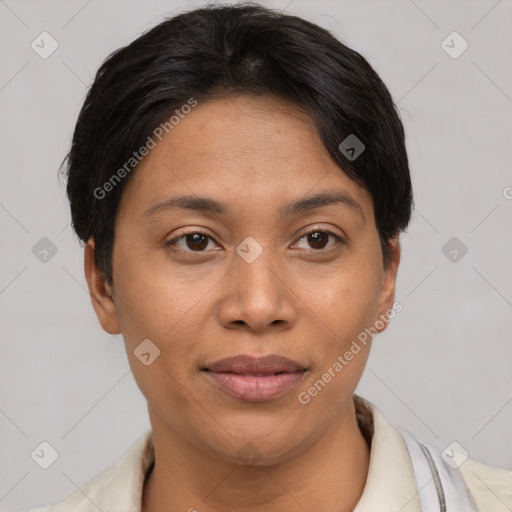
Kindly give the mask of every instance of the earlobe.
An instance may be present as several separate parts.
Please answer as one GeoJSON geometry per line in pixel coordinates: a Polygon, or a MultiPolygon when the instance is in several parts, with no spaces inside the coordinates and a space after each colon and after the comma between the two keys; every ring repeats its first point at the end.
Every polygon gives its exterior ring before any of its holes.
{"type": "Polygon", "coordinates": [[[107,282],[103,274],[96,264],[94,257],[95,249],[95,244],[93,238],[89,239],[84,248],[84,269],[92,304],[100,324],[104,330],[110,334],[120,334],[121,330],[117,315],[116,305],[113,296],[112,288],[107,282]]]}
{"type": "Polygon", "coordinates": [[[381,320],[375,325],[380,325],[384,324],[382,328],[377,330],[380,332],[384,331],[387,327],[389,320],[396,314],[393,306],[394,304],[395,293],[397,272],[399,267],[401,251],[398,237],[389,240],[389,243],[391,251],[390,260],[383,272],[383,279],[381,292],[379,301],[378,314],[378,318],[375,320],[381,320]]]}

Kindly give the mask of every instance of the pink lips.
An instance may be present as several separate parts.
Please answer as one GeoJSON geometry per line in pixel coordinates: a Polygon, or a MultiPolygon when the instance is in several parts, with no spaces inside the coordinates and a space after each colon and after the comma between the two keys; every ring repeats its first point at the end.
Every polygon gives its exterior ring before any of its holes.
{"type": "Polygon", "coordinates": [[[265,401],[277,398],[281,396],[297,385],[305,373],[306,369],[297,363],[286,358],[274,355],[262,357],[256,357],[245,355],[241,355],[218,361],[207,366],[205,373],[212,381],[231,396],[248,401],[265,401]]]}

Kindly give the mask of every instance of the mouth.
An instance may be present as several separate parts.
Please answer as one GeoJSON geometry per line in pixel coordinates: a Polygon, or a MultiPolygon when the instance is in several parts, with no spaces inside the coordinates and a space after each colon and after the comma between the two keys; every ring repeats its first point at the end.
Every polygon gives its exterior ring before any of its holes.
{"type": "Polygon", "coordinates": [[[246,355],[240,355],[214,362],[201,369],[208,380],[222,391],[233,397],[246,401],[259,402],[275,399],[282,396],[298,385],[308,369],[296,362],[284,357],[273,355],[262,357],[257,357],[246,355]]]}

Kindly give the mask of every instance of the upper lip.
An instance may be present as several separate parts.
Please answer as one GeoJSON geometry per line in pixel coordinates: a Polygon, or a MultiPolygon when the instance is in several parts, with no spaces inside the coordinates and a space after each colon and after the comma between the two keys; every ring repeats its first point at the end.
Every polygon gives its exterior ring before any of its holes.
{"type": "Polygon", "coordinates": [[[296,362],[284,357],[276,355],[270,355],[262,357],[258,357],[247,355],[239,355],[217,361],[208,365],[203,369],[216,373],[232,373],[244,375],[245,374],[253,374],[270,375],[285,372],[289,373],[306,370],[303,366],[296,362]]]}

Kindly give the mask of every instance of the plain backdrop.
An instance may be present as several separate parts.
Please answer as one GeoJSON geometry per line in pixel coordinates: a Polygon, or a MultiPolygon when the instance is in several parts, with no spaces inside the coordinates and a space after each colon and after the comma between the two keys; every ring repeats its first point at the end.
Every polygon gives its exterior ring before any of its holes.
{"type": "MultiPolygon", "coordinates": [[[[512,171],[512,68],[512,4],[511,0],[447,1],[419,0],[341,1],[274,0],[261,2],[266,6],[283,9],[324,26],[367,58],[391,90],[405,125],[417,209],[408,231],[402,238],[403,251],[396,298],[404,307],[385,333],[375,338],[372,354],[357,391],[377,405],[392,425],[405,427],[423,441],[443,447],[456,440],[475,460],[512,469],[512,171]]],[[[169,15],[196,6],[200,2],[156,1],[42,1],[0,0],[0,74],[1,146],[0,222],[1,226],[0,307],[0,508],[15,511],[60,500],[122,456],[132,442],[149,427],[146,404],[131,375],[121,337],[104,334],[95,318],[83,275],[83,251],[71,229],[69,207],[57,171],[68,150],[76,118],[94,74],[105,57],[169,15]],[[44,471],[30,455],[45,440],[59,453],[56,462],[44,471]],[[54,43],[40,33],[47,32],[59,47],[44,59],[30,45],[44,37],[47,52],[54,43]],[[51,248],[46,261],[40,261],[37,243],[51,248]]]]}

